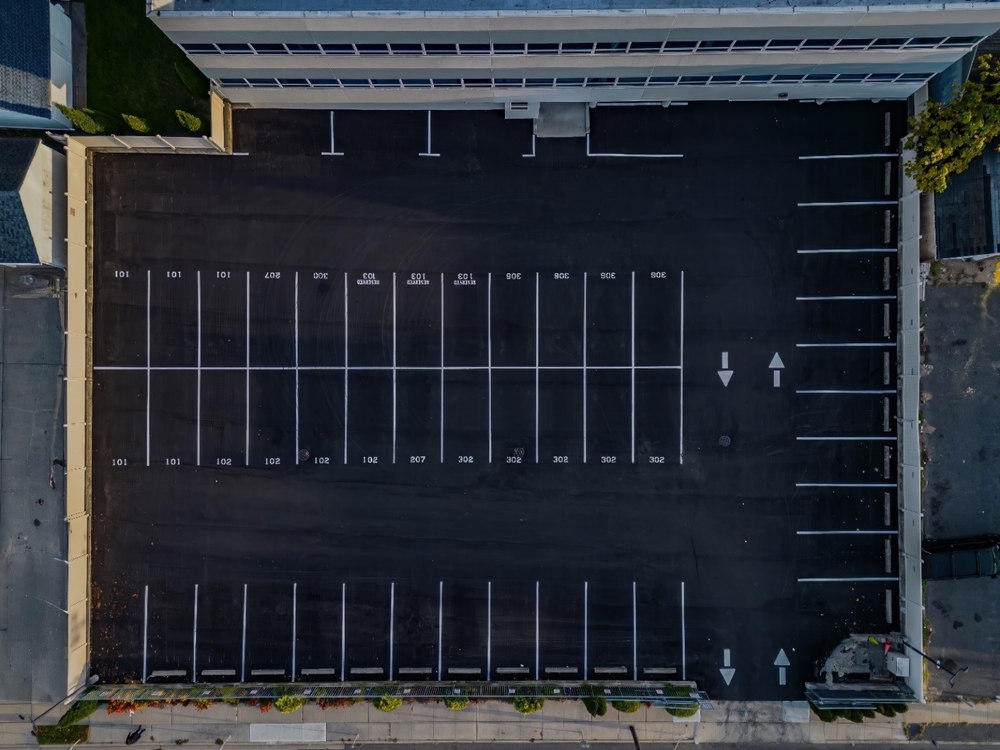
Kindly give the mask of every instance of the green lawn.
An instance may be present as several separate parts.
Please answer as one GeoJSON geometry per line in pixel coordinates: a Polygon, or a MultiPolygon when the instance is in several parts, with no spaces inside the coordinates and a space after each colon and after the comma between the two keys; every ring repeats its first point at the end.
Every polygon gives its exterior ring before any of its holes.
{"type": "Polygon", "coordinates": [[[88,49],[87,69],[88,107],[115,118],[114,133],[132,133],[120,116],[125,115],[137,116],[147,121],[151,133],[167,135],[189,134],[179,123],[175,113],[178,109],[195,114],[203,120],[203,132],[207,131],[209,122],[208,81],[177,47],[145,16],[145,0],[85,0],[88,49]],[[179,65],[188,71],[189,85],[203,93],[196,96],[184,83],[174,66],[179,65]]]}
{"type": "Polygon", "coordinates": [[[76,743],[86,743],[89,739],[89,726],[81,725],[60,726],[56,725],[45,725],[36,727],[36,738],[39,745],[66,745],[76,743]]]}

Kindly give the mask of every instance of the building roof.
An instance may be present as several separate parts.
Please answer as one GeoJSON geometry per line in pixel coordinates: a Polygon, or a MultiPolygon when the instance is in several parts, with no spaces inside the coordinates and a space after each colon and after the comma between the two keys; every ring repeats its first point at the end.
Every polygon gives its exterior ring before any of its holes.
{"type": "Polygon", "coordinates": [[[18,138],[0,138],[0,263],[37,263],[39,259],[20,194],[20,188],[40,142],[36,139],[18,138]]]}
{"type": "MultiPolygon", "coordinates": [[[[531,12],[536,13],[578,11],[592,13],[596,11],[679,10],[703,10],[723,8],[767,9],[780,11],[795,7],[814,8],[864,9],[868,6],[915,5],[942,8],[941,2],[932,5],[926,0],[796,0],[656,0],[488,0],[394,0],[390,3],[380,0],[174,0],[163,10],[207,13],[258,12],[265,11],[295,14],[305,12],[382,12],[387,14],[431,12],[459,13],[468,12],[479,14],[494,12],[531,12]]],[[[968,2],[961,5],[967,7],[974,4],[968,2]]]]}
{"type": "Polygon", "coordinates": [[[47,118],[51,117],[50,88],[51,66],[49,0],[3,0],[0,4],[0,108],[24,114],[47,118]]]}

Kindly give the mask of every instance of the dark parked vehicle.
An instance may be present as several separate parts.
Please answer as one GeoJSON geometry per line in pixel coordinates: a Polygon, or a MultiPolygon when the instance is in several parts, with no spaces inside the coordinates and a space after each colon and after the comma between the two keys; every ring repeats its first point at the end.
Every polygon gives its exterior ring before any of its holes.
{"type": "Polygon", "coordinates": [[[926,540],[923,545],[923,578],[929,580],[938,580],[983,577],[988,576],[995,578],[1000,574],[1000,534],[989,534],[979,536],[945,540],[926,540]]]}

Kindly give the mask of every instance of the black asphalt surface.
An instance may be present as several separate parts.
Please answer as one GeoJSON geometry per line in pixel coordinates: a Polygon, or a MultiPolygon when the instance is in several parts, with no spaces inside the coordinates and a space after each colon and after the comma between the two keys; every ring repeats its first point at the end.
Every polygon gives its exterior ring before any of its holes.
{"type": "Polygon", "coordinates": [[[821,658],[848,633],[897,630],[895,528],[895,158],[799,160],[799,156],[883,154],[900,138],[906,110],[902,103],[783,103],[600,108],[592,112],[591,153],[683,154],[682,158],[587,157],[583,139],[537,140],[533,158],[530,121],[506,121],[498,112],[435,112],[429,158],[425,112],[337,112],[333,157],[327,112],[245,112],[236,119],[237,156],[97,155],[95,163],[92,668],[108,683],[169,670],[208,680],[457,678],[665,679],[668,667],[722,699],[798,699],[821,658]],[[774,661],[782,648],[790,659],[784,686],[774,661]],[[727,648],[735,675],[728,686],[721,675],[727,648]]]}

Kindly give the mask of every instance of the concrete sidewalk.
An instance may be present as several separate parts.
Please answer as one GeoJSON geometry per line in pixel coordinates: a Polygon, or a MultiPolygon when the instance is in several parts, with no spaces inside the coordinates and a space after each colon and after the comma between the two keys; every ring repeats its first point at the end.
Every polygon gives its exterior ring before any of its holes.
{"type": "MultiPolygon", "coordinates": [[[[580,702],[548,701],[539,714],[524,717],[502,702],[486,702],[455,712],[438,703],[408,703],[394,713],[381,713],[369,703],[323,710],[313,703],[292,714],[261,713],[257,707],[216,704],[205,710],[178,706],[142,709],[133,715],[108,715],[103,707],[86,721],[91,725],[90,744],[122,744],[128,731],[140,725],[147,729],[137,747],[160,748],[173,743],[215,747],[221,741],[238,746],[251,745],[251,725],[313,723],[325,725],[327,743],[518,742],[631,743],[630,724],[642,743],[714,743],[747,744],[905,741],[903,724],[1000,724],[1000,701],[980,704],[940,703],[913,706],[907,714],[890,719],[879,716],[860,725],[843,720],[826,725],[800,704],[772,702],[715,702],[715,711],[703,711],[699,721],[676,720],[662,709],[642,707],[636,714],[624,715],[609,706],[606,717],[591,718],[580,702]]],[[[35,743],[30,734],[30,703],[0,703],[0,745],[29,746],[35,743]]],[[[49,705],[36,704],[33,711],[41,714],[49,705]]],[[[61,713],[61,707],[48,716],[53,718],[61,713]]]]}

